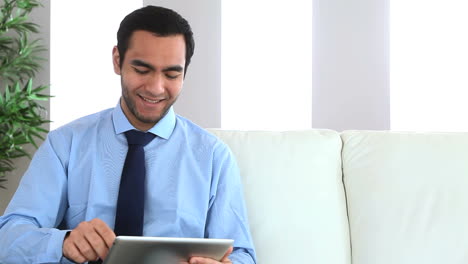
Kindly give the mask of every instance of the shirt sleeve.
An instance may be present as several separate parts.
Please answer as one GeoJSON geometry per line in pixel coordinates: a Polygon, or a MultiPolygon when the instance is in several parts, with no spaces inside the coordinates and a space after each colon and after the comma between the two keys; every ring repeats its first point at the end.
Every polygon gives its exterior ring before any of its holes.
{"type": "Polygon", "coordinates": [[[5,213],[0,219],[0,263],[62,263],[62,248],[63,240],[67,230],[60,230],[56,228],[62,220],[66,209],[67,184],[65,167],[53,147],[49,135],[36,153],[16,192],[7,208],[5,213]]]}
{"type": "Polygon", "coordinates": [[[228,238],[234,240],[234,250],[230,257],[234,264],[251,264],[256,263],[255,251],[250,233],[243,193],[238,166],[232,153],[225,144],[221,143],[214,150],[212,191],[207,221],[206,232],[205,236],[213,238],[228,238]]]}

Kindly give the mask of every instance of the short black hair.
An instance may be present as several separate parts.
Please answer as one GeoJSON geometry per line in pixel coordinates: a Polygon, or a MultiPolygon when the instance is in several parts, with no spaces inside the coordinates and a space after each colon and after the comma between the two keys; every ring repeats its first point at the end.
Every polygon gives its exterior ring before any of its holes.
{"type": "Polygon", "coordinates": [[[117,46],[120,56],[120,67],[122,67],[125,55],[129,45],[129,41],[134,31],[142,30],[151,32],[158,36],[171,36],[181,34],[184,36],[186,53],[185,56],[185,65],[184,74],[186,72],[192,56],[194,52],[194,47],[195,45],[192,30],[187,20],[173,10],[167,8],[150,5],[136,10],[126,16],[121,23],[117,35],[117,46]]]}

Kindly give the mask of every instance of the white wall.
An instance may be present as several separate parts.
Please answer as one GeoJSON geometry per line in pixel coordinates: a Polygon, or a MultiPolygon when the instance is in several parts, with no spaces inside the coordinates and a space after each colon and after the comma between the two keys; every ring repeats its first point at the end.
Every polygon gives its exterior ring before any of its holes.
{"type": "MultiPolygon", "coordinates": [[[[312,79],[312,115],[311,126],[315,128],[328,128],[340,131],[348,129],[365,129],[386,130],[390,128],[389,65],[389,0],[380,1],[368,0],[313,0],[313,7],[313,69],[310,74],[312,79]]],[[[144,0],[144,5],[159,5],[174,9],[187,19],[192,24],[196,43],[195,54],[187,76],[184,90],[176,106],[177,112],[189,118],[204,127],[219,127],[221,123],[221,11],[221,0],[202,0],[196,1],[174,0],[144,0]]],[[[239,19],[243,18],[240,12],[239,19]]]]}
{"type": "MultiPolygon", "coordinates": [[[[20,180],[29,165],[30,160],[26,157],[24,157],[14,161],[14,165],[18,168],[16,170],[8,174],[7,177],[6,189],[0,189],[0,215],[2,215],[10,200],[16,190],[20,180]]],[[[41,32],[33,37],[42,39],[42,43],[45,47],[49,47],[50,31],[50,0],[41,1],[42,6],[35,9],[31,14],[31,21],[38,24],[40,27],[41,32]]],[[[34,86],[41,85],[48,85],[50,82],[50,68],[48,63],[44,63],[42,70],[37,74],[34,80],[34,86]]],[[[49,61],[49,50],[42,52],[41,56],[49,61]]],[[[32,146],[28,146],[25,150],[32,154],[36,149],[32,146]]],[[[48,101],[41,104],[47,109],[49,109],[49,103],[48,101]]],[[[46,91],[47,94],[50,91],[46,91]]],[[[42,142],[38,142],[39,145],[42,142]]],[[[47,124],[46,128],[48,128],[47,124]]]]}
{"type": "Polygon", "coordinates": [[[124,16],[134,10],[143,6],[143,1],[113,0],[82,0],[77,2],[63,1],[55,1],[51,8],[51,73],[51,92],[54,96],[51,100],[51,128],[54,129],[78,118],[115,106],[121,95],[120,77],[113,72],[112,57],[112,49],[117,43],[117,31],[124,16]],[[66,21],[79,21],[79,23],[71,23],[66,21]],[[72,12],[66,11],[73,8],[72,12]]]}
{"type": "Polygon", "coordinates": [[[390,37],[390,55],[391,66],[390,71],[391,95],[391,130],[468,132],[468,124],[465,120],[468,112],[468,104],[466,103],[468,95],[468,36],[466,28],[468,24],[468,1],[451,0],[441,1],[434,1],[407,0],[403,1],[392,1],[390,7],[391,20],[390,37]]]}
{"type": "Polygon", "coordinates": [[[312,109],[312,2],[301,0],[289,0],[286,6],[283,0],[268,0],[268,10],[265,9],[265,1],[240,0],[233,1],[225,0],[222,4],[222,93],[221,99],[222,117],[222,127],[226,129],[259,130],[282,130],[305,129],[311,128],[312,109]]]}
{"type": "Polygon", "coordinates": [[[195,1],[179,0],[143,0],[144,5],[154,5],[166,7],[174,10],[188,20],[194,33],[195,45],[195,52],[188,70],[184,85],[183,91],[175,105],[175,109],[177,113],[190,119],[202,127],[210,127],[215,128],[221,126],[221,0],[199,0],[195,1]]]}
{"type": "Polygon", "coordinates": [[[313,9],[313,80],[312,123],[314,128],[328,128],[340,131],[347,129],[366,129],[385,130],[390,129],[389,65],[389,0],[376,1],[372,0],[314,0],[313,9]]]}

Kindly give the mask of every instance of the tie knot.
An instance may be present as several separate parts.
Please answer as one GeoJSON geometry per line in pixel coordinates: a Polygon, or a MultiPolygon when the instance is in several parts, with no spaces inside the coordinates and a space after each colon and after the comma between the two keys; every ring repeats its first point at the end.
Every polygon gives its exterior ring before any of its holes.
{"type": "Polygon", "coordinates": [[[125,135],[127,139],[128,145],[139,145],[144,146],[149,143],[153,138],[154,140],[155,135],[151,133],[147,132],[143,132],[135,130],[130,130],[125,132],[125,135]]]}

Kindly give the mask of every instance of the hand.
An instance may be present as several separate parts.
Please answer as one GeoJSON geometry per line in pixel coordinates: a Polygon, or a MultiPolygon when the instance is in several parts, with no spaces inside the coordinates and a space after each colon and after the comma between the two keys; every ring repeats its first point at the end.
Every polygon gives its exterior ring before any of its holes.
{"type": "Polygon", "coordinates": [[[194,257],[190,258],[189,262],[187,263],[192,264],[232,264],[231,260],[228,258],[231,253],[232,253],[233,249],[233,247],[230,247],[225,254],[221,260],[221,261],[214,260],[214,259],[199,257],[194,257]]]}
{"type": "Polygon", "coordinates": [[[109,249],[112,245],[115,239],[115,235],[112,229],[110,229],[106,223],[99,219],[96,218],[88,222],[81,222],[76,228],[72,230],[64,240],[63,245],[63,255],[70,260],[78,263],[82,263],[88,261],[95,261],[100,258],[105,259],[108,253],[109,249]]]}

